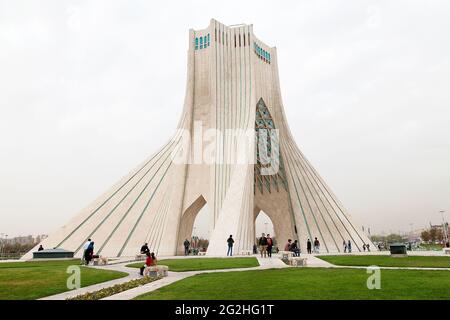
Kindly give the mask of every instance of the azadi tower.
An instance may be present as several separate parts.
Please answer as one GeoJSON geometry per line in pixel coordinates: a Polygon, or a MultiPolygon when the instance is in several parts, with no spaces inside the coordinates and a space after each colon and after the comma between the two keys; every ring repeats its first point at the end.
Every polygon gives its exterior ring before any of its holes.
{"type": "MultiPolygon", "coordinates": [[[[350,217],[337,198],[298,148],[288,127],[280,91],[276,48],[267,45],[255,36],[252,25],[225,26],[213,19],[205,30],[189,30],[189,42],[186,91],[183,111],[176,133],[161,149],[141,164],[57,231],[42,242],[44,248],[56,247],[75,251],[76,257],[81,255],[83,245],[88,238],[93,238],[96,254],[112,257],[134,256],[145,241],[157,255],[174,255],[183,252],[183,240],[191,237],[194,221],[201,208],[207,203],[210,215],[208,255],[226,255],[228,235],[233,234],[235,253],[252,249],[255,239],[255,220],[261,210],[269,216],[273,223],[278,245],[282,248],[288,238],[299,241],[302,251],[305,252],[307,239],[319,238],[322,252],[341,252],[343,241],[351,240],[354,251],[361,251],[364,243],[372,243],[350,217]],[[246,161],[246,149],[251,154],[246,161]],[[248,143],[241,143],[246,136],[248,143]]],[[[31,252],[24,257],[31,258],[31,252]]]]}

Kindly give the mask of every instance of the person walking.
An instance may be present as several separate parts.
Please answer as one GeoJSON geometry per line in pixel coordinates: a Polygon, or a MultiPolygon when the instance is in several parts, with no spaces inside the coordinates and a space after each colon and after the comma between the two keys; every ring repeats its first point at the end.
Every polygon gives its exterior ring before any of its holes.
{"type": "Polygon", "coordinates": [[[272,255],[272,253],[273,241],[271,237],[270,238],[270,234],[267,234],[266,241],[267,239],[267,255],[270,259],[272,255]]]}
{"type": "Polygon", "coordinates": [[[318,239],[316,238],[318,237],[315,237],[314,244],[314,253],[319,253],[320,251],[320,243],[318,239]]]}
{"type": "Polygon", "coordinates": [[[343,252],[346,253],[347,251],[347,245],[345,240],[343,240],[343,252]]]}
{"type": "Polygon", "coordinates": [[[187,238],[186,240],[185,238],[184,244],[183,242],[184,246],[184,250],[185,248],[184,254],[185,256],[189,255],[189,251],[190,243],[187,238]]]}
{"type": "Polygon", "coordinates": [[[262,235],[259,240],[258,242],[260,249],[261,258],[266,257],[267,251],[267,238],[266,238],[264,233],[262,233],[262,235]]]}
{"type": "Polygon", "coordinates": [[[348,240],[348,244],[347,245],[349,254],[350,253],[352,252],[352,247],[351,242],[352,241],[348,240]]]}
{"type": "Polygon", "coordinates": [[[312,244],[310,239],[308,237],[307,244],[307,253],[310,254],[311,254],[312,248],[312,244]]]}
{"type": "Polygon", "coordinates": [[[88,247],[85,251],[85,264],[88,265],[92,259],[94,250],[94,243],[95,242],[91,241],[88,247]]]}
{"type": "Polygon", "coordinates": [[[88,248],[91,242],[91,241],[90,237],[85,244],[83,246],[83,252],[81,260],[82,260],[82,264],[85,264],[86,251],[88,248]]]}
{"type": "Polygon", "coordinates": [[[232,237],[232,236],[231,234],[227,240],[228,247],[227,256],[232,256],[232,255],[234,240],[232,237]]]}
{"type": "Polygon", "coordinates": [[[368,243],[366,246],[368,252],[370,252],[370,246],[368,243]]]}

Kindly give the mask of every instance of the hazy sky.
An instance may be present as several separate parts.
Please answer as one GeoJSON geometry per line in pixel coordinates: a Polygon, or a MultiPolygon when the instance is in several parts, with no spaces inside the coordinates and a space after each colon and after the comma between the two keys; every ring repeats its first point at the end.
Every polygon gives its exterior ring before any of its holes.
{"type": "Polygon", "coordinates": [[[254,33],[266,43],[277,47],[283,100],[291,129],[299,146],[357,221],[372,228],[373,232],[407,230],[440,221],[439,209],[447,210],[446,217],[450,216],[450,2],[446,1],[261,1],[61,1],[18,1],[0,0],[0,232],[10,235],[48,233],[60,226],[161,146],[174,131],[181,114],[185,90],[188,28],[204,29],[212,17],[228,25],[240,23],[254,24],[254,33]]]}

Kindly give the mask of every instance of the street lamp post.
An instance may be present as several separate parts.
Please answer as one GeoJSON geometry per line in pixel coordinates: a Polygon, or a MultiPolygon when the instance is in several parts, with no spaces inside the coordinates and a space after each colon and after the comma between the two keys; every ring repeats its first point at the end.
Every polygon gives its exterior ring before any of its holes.
{"type": "Polygon", "coordinates": [[[445,210],[441,210],[439,211],[441,214],[442,219],[442,223],[443,239],[444,245],[446,248],[448,241],[449,243],[448,229],[448,225],[445,221],[444,216],[445,210]]]}
{"type": "Polygon", "coordinates": [[[2,248],[3,254],[5,255],[5,259],[7,255],[6,248],[8,240],[8,234],[4,234],[5,238],[6,239],[2,241],[3,245],[2,248]]]}
{"type": "Polygon", "coordinates": [[[5,235],[4,233],[0,233],[0,260],[3,256],[3,247],[4,249],[3,236],[5,235]]]}
{"type": "Polygon", "coordinates": [[[410,241],[414,240],[413,239],[413,232],[414,234],[413,227],[413,223],[410,223],[410,241]]]}

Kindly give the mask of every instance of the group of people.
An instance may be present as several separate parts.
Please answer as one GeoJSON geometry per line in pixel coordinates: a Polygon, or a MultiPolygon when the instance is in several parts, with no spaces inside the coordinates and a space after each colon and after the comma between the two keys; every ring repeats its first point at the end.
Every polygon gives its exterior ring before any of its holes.
{"type": "Polygon", "coordinates": [[[308,254],[315,253],[320,253],[320,243],[317,237],[315,237],[313,244],[309,238],[307,241],[307,252],[308,254]]]}
{"type": "MultiPolygon", "coordinates": [[[[262,258],[268,257],[272,257],[272,254],[274,242],[269,233],[266,236],[263,232],[262,235],[257,241],[261,257],[262,258]]],[[[283,250],[293,252],[293,256],[300,256],[301,251],[297,240],[293,241],[289,238],[283,250]]],[[[307,240],[307,250],[309,254],[314,253],[320,253],[320,243],[316,236],[313,243],[312,243],[310,239],[307,240]],[[312,248],[314,244],[314,249],[312,248]]],[[[232,253],[234,241],[231,234],[227,240],[228,246],[227,256],[232,256],[232,253]]],[[[257,247],[255,244],[253,248],[253,253],[256,254],[257,252],[257,247]]]]}
{"type": "Polygon", "coordinates": [[[206,252],[206,248],[204,247],[199,247],[197,242],[197,245],[192,239],[192,243],[186,238],[183,243],[184,249],[184,255],[187,256],[191,254],[194,255],[198,255],[200,251],[201,252],[206,252]]]}
{"type": "MultiPolygon", "coordinates": [[[[262,233],[262,235],[258,240],[258,244],[261,257],[272,257],[272,253],[274,242],[270,235],[262,233]]],[[[140,269],[140,273],[142,276],[146,267],[155,266],[157,261],[154,252],[150,252],[147,242],[141,248],[140,253],[146,255],[146,260],[144,265],[140,269]]],[[[82,258],[83,261],[87,266],[94,257],[94,242],[89,238],[83,247],[84,252],[82,258]]],[[[293,252],[293,256],[300,256],[300,250],[297,239],[292,243],[292,239],[288,239],[283,251],[288,251],[293,252]]],[[[307,250],[308,254],[315,253],[320,253],[320,243],[316,236],[313,242],[309,239],[307,241],[307,250]]],[[[227,252],[227,256],[233,256],[233,250],[234,240],[231,234],[227,240],[228,249],[227,252]]],[[[344,252],[352,253],[352,244],[349,239],[347,243],[344,239],[343,244],[344,252]]],[[[188,256],[189,252],[190,243],[187,238],[183,244],[185,249],[184,253],[188,256]]],[[[363,244],[363,251],[370,251],[370,247],[369,244],[363,244]]],[[[253,252],[256,253],[256,246],[255,244],[253,252]]],[[[39,248],[39,250],[43,250],[43,248],[39,248]]]]}
{"type": "MultiPolygon", "coordinates": [[[[256,243],[253,247],[253,253],[256,254],[257,253],[257,249],[259,247],[261,257],[271,257],[274,243],[272,239],[269,234],[265,235],[263,232],[262,235],[258,240],[258,246],[257,248],[256,243]]],[[[293,256],[300,256],[301,251],[297,239],[292,243],[292,239],[288,239],[283,251],[288,251],[293,252],[293,256]]],[[[313,243],[309,238],[306,245],[308,254],[313,254],[311,253],[320,254],[320,242],[317,237],[315,237],[313,243]]],[[[228,247],[227,256],[232,256],[234,240],[231,234],[227,240],[228,247]]],[[[346,241],[344,239],[343,244],[343,248],[345,253],[352,253],[352,244],[350,240],[346,241]]],[[[363,251],[370,251],[370,244],[363,244],[363,251]]],[[[187,238],[184,245],[186,249],[186,244],[187,238]]]]}
{"type": "Polygon", "coordinates": [[[266,256],[270,258],[272,257],[273,240],[270,236],[270,234],[267,234],[267,237],[263,232],[262,235],[259,239],[258,242],[261,258],[266,258],[266,256]]]}
{"type": "Polygon", "coordinates": [[[144,270],[148,267],[152,266],[156,266],[157,262],[156,256],[155,256],[154,252],[150,252],[150,250],[148,246],[148,243],[145,243],[141,248],[140,253],[146,255],[146,259],[144,264],[141,268],[140,266],[140,275],[144,276],[144,270]]]}
{"type": "Polygon", "coordinates": [[[352,244],[350,240],[349,239],[347,243],[344,239],[343,244],[344,253],[349,252],[347,253],[351,253],[352,251],[352,244]]]}
{"type": "Polygon", "coordinates": [[[284,248],[284,251],[288,251],[293,252],[293,256],[300,256],[300,249],[298,245],[298,241],[296,239],[293,243],[291,239],[288,239],[288,240],[284,248]]]}

